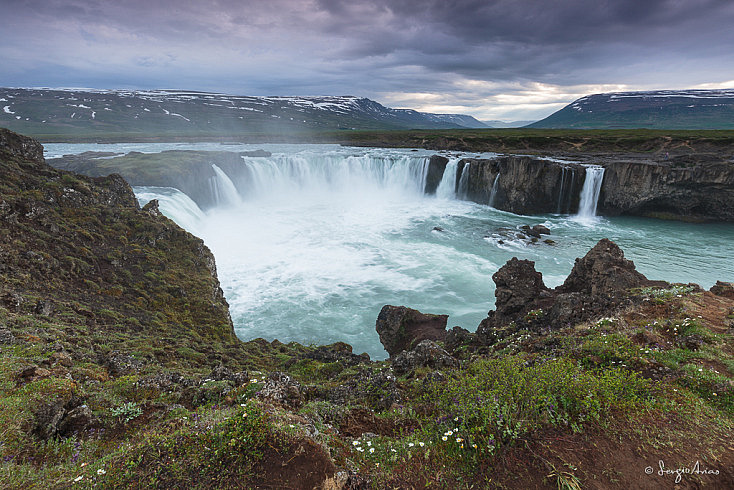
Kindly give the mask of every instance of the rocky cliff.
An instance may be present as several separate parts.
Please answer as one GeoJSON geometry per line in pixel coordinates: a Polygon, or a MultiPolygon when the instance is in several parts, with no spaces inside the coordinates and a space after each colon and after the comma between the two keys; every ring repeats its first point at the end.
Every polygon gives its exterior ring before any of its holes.
{"type": "MultiPolygon", "coordinates": [[[[691,220],[734,221],[734,164],[709,155],[679,157],[657,162],[644,159],[617,159],[609,156],[588,161],[605,168],[597,210],[600,215],[629,215],[691,220]]],[[[579,196],[587,172],[583,164],[536,157],[509,155],[489,160],[481,159],[467,159],[459,162],[458,173],[466,172],[466,191],[461,197],[483,204],[491,204],[496,208],[520,214],[573,213],[578,212],[579,196]]]]}
{"type": "Polygon", "coordinates": [[[0,234],[0,273],[3,297],[20,312],[29,306],[22,302],[35,301],[40,309],[52,301],[56,306],[45,308],[50,312],[77,311],[86,316],[88,325],[98,332],[127,331],[165,331],[169,328],[184,337],[190,335],[200,340],[235,341],[227,304],[220,289],[212,254],[202,242],[159,213],[154,203],[141,210],[129,185],[121,176],[114,174],[107,177],[90,178],[55,169],[44,163],[41,144],[0,128],[0,219],[3,225],[0,234]]]}

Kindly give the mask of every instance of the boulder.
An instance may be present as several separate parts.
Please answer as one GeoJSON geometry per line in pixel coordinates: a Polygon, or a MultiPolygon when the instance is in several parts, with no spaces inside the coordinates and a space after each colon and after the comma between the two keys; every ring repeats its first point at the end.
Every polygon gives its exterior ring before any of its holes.
{"type": "Polygon", "coordinates": [[[550,235],[551,233],[550,229],[547,227],[541,224],[537,224],[532,227],[532,230],[542,235],[550,235]]]}
{"type": "Polygon", "coordinates": [[[446,335],[446,328],[448,315],[425,314],[413,309],[402,306],[385,305],[381,310],[376,321],[376,329],[381,342],[391,357],[417,344],[424,339],[443,341],[446,335]]]}
{"type": "Polygon", "coordinates": [[[67,437],[76,434],[87,432],[91,429],[95,429],[101,426],[99,419],[95,416],[87,405],[82,405],[67,412],[60,421],[57,426],[57,434],[63,437],[67,437]]]}
{"type": "Polygon", "coordinates": [[[606,238],[599,241],[583,258],[577,259],[571,272],[563,284],[558,288],[559,292],[579,292],[596,296],[614,294],[631,288],[638,287],[647,282],[647,278],[636,270],[633,262],[624,258],[624,252],[613,242],[606,238]]]}

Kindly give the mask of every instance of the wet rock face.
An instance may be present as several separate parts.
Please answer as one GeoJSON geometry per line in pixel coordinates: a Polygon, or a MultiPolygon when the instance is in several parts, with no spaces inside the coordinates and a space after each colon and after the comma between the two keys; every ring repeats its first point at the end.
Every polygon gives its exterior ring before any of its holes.
{"type": "Polygon", "coordinates": [[[425,339],[443,341],[446,335],[447,315],[424,314],[416,310],[401,306],[385,305],[377,317],[376,328],[381,342],[391,357],[413,346],[425,339]]]}
{"type": "Polygon", "coordinates": [[[624,258],[624,252],[613,242],[606,238],[599,241],[583,258],[577,259],[571,272],[562,286],[557,289],[562,292],[579,292],[596,296],[606,294],[610,294],[639,286],[647,281],[646,277],[636,270],[633,262],[624,258]]]}
{"type": "Polygon", "coordinates": [[[435,194],[438,187],[442,179],[447,164],[449,160],[443,156],[437,155],[432,155],[429,161],[424,192],[427,194],[435,194]]]}

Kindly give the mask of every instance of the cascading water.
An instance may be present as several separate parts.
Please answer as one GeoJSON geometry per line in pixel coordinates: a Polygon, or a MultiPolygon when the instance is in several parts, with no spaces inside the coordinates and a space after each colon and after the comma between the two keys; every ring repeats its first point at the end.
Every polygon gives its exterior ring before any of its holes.
{"type": "MultiPolygon", "coordinates": [[[[233,145],[225,148],[234,152],[267,149],[273,157],[244,158],[241,166],[223,167],[242,198],[236,206],[223,202],[203,213],[185,194],[170,188],[135,187],[140,202],[158,198],[160,211],[202,239],[215,255],[219,279],[229,305],[236,333],[243,341],[258,338],[321,344],[343,341],[379,360],[386,357],[373,325],[384,304],[406,305],[427,313],[450,314],[449,322],[473,331],[493,306],[492,273],[513,256],[534,261],[548,287],[561,285],[577,258],[583,256],[601,237],[613,238],[645,276],[672,282],[695,282],[708,289],[718,279],[734,277],[734,263],[729,259],[734,230],[729,224],[693,224],[627,217],[597,218],[592,226],[564,216],[519,216],[470,202],[424,195],[426,162],[431,152],[390,149],[347,148],[334,145],[233,145]],[[504,236],[501,231],[540,221],[551,229],[558,246],[532,245],[504,236]]],[[[219,144],[103,145],[44,145],[49,154],[77,154],[87,151],[157,151],[179,149],[223,151],[219,144]]],[[[457,174],[452,162],[446,173],[453,174],[454,190],[468,187],[457,174]]],[[[586,185],[594,180],[592,168],[586,185]]],[[[574,187],[564,186],[566,196],[574,187]]],[[[206,179],[200,184],[208,191],[206,179]]]]}
{"type": "Polygon", "coordinates": [[[466,162],[462,169],[456,194],[459,199],[466,199],[468,192],[469,168],[472,162],[466,162]]]}
{"type": "Polygon", "coordinates": [[[584,219],[593,218],[596,214],[596,210],[604,173],[604,167],[593,165],[585,165],[586,169],[586,175],[580,196],[578,217],[584,219]]]}
{"type": "Polygon", "coordinates": [[[216,176],[210,177],[209,182],[211,190],[217,205],[228,205],[233,206],[239,204],[240,200],[240,197],[236,187],[232,181],[226,173],[216,165],[211,164],[216,176]]]}
{"type": "Polygon", "coordinates": [[[458,158],[451,158],[446,166],[440,183],[436,191],[436,196],[445,199],[452,199],[456,197],[456,176],[458,163],[460,159],[458,158]]]}
{"type": "Polygon", "coordinates": [[[498,185],[500,176],[499,172],[495,177],[490,193],[488,203],[489,206],[494,208],[495,206],[496,197],[498,189],[498,185]]]}
{"type": "Polygon", "coordinates": [[[133,189],[140,205],[143,206],[153,199],[159,200],[159,210],[166,216],[173,220],[183,228],[195,234],[206,217],[199,207],[189,196],[175,188],[167,187],[141,186],[132,188],[133,189]]]}

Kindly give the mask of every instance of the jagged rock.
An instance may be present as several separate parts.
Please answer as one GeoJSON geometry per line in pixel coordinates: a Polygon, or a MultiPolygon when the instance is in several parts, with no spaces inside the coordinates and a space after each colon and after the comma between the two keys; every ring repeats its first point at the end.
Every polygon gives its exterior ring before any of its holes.
{"type": "Polygon", "coordinates": [[[542,235],[550,235],[551,233],[550,229],[542,224],[538,224],[534,226],[533,225],[532,230],[542,235]]]}
{"type": "Polygon", "coordinates": [[[426,181],[424,190],[425,194],[435,194],[438,187],[443,177],[449,159],[439,155],[432,155],[428,164],[428,170],[426,176],[426,181]]]}
{"type": "Polygon", "coordinates": [[[734,299],[734,283],[730,282],[717,281],[715,285],[710,288],[711,292],[716,295],[734,299]]]}
{"type": "Polygon", "coordinates": [[[444,230],[443,228],[439,226],[435,226],[432,230],[433,231],[443,232],[444,230]]]}
{"type": "Polygon", "coordinates": [[[476,335],[461,327],[456,326],[447,332],[444,342],[447,351],[452,353],[456,351],[461,347],[476,342],[476,335]]]}
{"type": "Polygon", "coordinates": [[[153,199],[147,203],[141,210],[145,212],[151,216],[156,218],[162,216],[159,207],[159,202],[157,199],[153,199]]]}
{"type": "Polygon", "coordinates": [[[512,320],[517,315],[533,308],[537,298],[543,296],[548,290],[543,281],[541,272],[536,272],[533,261],[518,259],[514,257],[491,276],[496,285],[495,295],[496,299],[496,308],[495,315],[496,321],[512,320]]]}
{"type": "Polygon", "coordinates": [[[607,314],[611,310],[629,301],[627,289],[654,284],[637,271],[631,261],[624,259],[624,254],[618,246],[608,239],[602,239],[582,258],[576,260],[575,266],[563,285],[553,290],[547,289],[543,283],[541,274],[534,269],[534,262],[513,258],[492,276],[496,284],[496,311],[490,311],[488,317],[481,322],[477,330],[477,337],[482,343],[491,344],[521,328],[536,331],[548,328],[559,328],[607,314]]]}
{"type": "Polygon", "coordinates": [[[269,374],[263,387],[257,394],[258,398],[294,408],[299,407],[303,402],[304,398],[300,384],[285,373],[279,372],[275,372],[269,374]]]}
{"type": "Polygon", "coordinates": [[[580,292],[594,296],[606,295],[640,286],[647,281],[647,278],[636,270],[633,262],[624,258],[624,252],[613,242],[606,238],[599,241],[583,258],[577,259],[571,272],[563,284],[557,289],[561,292],[580,292]]]}
{"type": "Polygon", "coordinates": [[[429,340],[423,340],[415,347],[409,351],[404,351],[397,355],[392,361],[392,366],[395,373],[399,375],[404,374],[418,367],[428,367],[436,369],[445,368],[454,368],[459,366],[459,362],[446,351],[433,341],[429,340]]]}
{"type": "Polygon", "coordinates": [[[402,306],[385,305],[381,310],[376,321],[376,329],[381,342],[391,357],[404,350],[409,349],[424,339],[444,341],[448,315],[425,314],[413,309],[402,306]]]}

